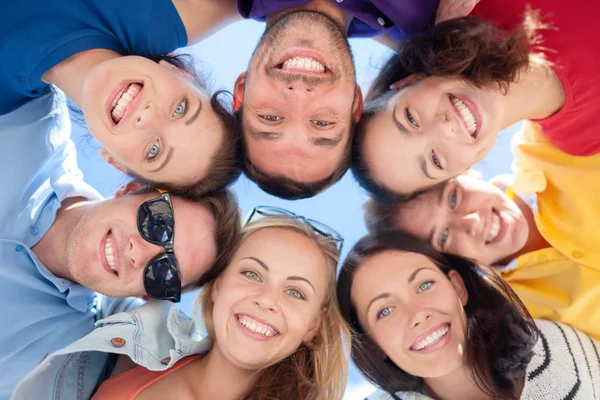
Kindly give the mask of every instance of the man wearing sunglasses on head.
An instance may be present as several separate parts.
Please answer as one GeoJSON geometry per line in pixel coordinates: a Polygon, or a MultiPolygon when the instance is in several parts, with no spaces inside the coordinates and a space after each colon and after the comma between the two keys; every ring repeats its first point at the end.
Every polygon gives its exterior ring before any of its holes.
{"type": "MultiPolygon", "coordinates": [[[[91,332],[97,320],[113,313],[130,309],[140,304],[135,297],[147,297],[178,302],[183,289],[198,287],[226,262],[227,249],[235,242],[239,229],[239,216],[234,197],[226,192],[193,201],[157,191],[145,191],[137,181],[124,184],[111,199],[104,199],[85,182],[77,164],[74,143],[70,138],[71,126],[64,98],[46,95],[36,99],[11,114],[0,116],[0,166],[4,172],[0,202],[0,302],[0,368],[3,372],[0,381],[0,399],[8,399],[16,384],[48,354],[66,346],[91,332]]],[[[121,335],[110,337],[104,341],[108,346],[125,348],[134,334],[121,331],[121,335]]],[[[99,360],[100,369],[77,379],[94,380],[103,369],[106,360],[99,360]]]]}

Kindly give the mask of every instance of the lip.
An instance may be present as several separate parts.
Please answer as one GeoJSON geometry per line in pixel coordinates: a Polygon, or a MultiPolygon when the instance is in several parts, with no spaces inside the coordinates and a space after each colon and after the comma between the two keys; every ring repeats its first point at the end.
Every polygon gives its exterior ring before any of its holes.
{"type": "Polygon", "coordinates": [[[116,127],[120,125],[125,121],[128,116],[135,108],[134,107],[141,97],[145,87],[144,81],[134,80],[126,80],[123,81],[115,87],[109,96],[105,104],[105,110],[107,118],[109,123],[112,127],[116,127]],[[115,123],[112,118],[111,115],[112,102],[121,90],[134,83],[137,83],[143,86],[138,93],[134,98],[128,105],[123,116],[119,122],[120,123],[115,123]]]}
{"type": "MultiPolygon", "coordinates": [[[[119,260],[117,250],[113,239],[113,255],[115,260],[116,270],[117,271],[113,271],[110,267],[106,258],[105,252],[105,248],[108,235],[113,232],[109,229],[102,238],[99,245],[99,256],[100,262],[103,267],[111,276],[118,277],[120,269],[119,266],[119,260]]],[[[114,233],[113,236],[114,239],[114,233]]]]}
{"type": "MultiPolygon", "coordinates": [[[[492,245],[498,243],[502,241],[506,235],[508,231],[508,224],[507,222],[500,212],[494,208],[493,207],[492,212],[493,213],[494,213],[499,217],[500,223],[500,230],[497,236],[492,241],[484,243],[487,245],[492,245]]],[[[491,230],[491,213],[490,215],[490,221],[489,225],[491,230]]],[[[489,232],[489,230],[487,231],[485,236],[487,239],[487,235],[489,232]]]]}
{"type": "Polygon", "coordinates": [[[283,55],[279,60],[272,68],[276,69],[282,72],[287,73],[302,74],[316,76],[325,76],[331,73],[331,69],[327,64],[321,54],[313,50],[297,48],[291,48],[286,50],[283,55]],[[315,60],[321,64],[325,67],[325,71],[321,73],[322,72],[297,71],[291,70],[284,70],[280,68],[283,63],[294,57],[309,57],[315,60]]]}
{"type": "Polygon", "coordinates": [[[445,322],[433,327],[426,331],[420,334],[413,342],[410,346],[409,350],[419,354],[429,354],[437,351],[445,347],[450,341],[452,332],[450,327],[452,326],[450,322],[445,322]],[[443,337],[436,343],[424,349],[420,350],[413,350],[413,346],[414,346],[423,339],[433,332],[434,332],[445,326],[448,326],[448,330],[447,334],[443,337]]]}
{"type": "Polygon", "coordinates": [[[452,93],[448,97],[451,106],[460,123],[463,128],[465,133],[471,138],[475,140],[479,137],[480,132],[482,124],[482,118],[477,105],[472,101],[469,97],[461,95],[457,95],[452,93]],[[475,133],[471,136],[464,122],[462,117],[452,102],[451,97],[455,97],[462,101],[468,108],[475,118],[476,125],[476,129],[475,133]]]}
{"type": "Polygon", "coordinates": [[[272,340],[280,336],[280,331],[274,326],[263,319],[252,314],[246,313],[238,313],[234,314],[234,318],[237,325],[244,334],[254,339],[262,341],[267,341],[272,340]],[[269,337],[257,333],[250,330],[241,324],[239,320],[239,316],[246,316],[251,318],[263,324],[268,326],[276,332],[278,332],[274,335],[269,337]]]}

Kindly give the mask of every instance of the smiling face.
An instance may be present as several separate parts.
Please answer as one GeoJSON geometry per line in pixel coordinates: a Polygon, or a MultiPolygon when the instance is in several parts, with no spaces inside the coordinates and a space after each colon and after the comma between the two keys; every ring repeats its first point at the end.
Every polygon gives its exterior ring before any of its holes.
{"type": "Polygon", "coordinates": [[[400,228],[428,242],[439,251],[457,255],[492,265],[516,253],[525,245],[529,234],[529,228],[526,218],[516,203],[509,198],[504,192],[494,185],[469,175],[462,175],[451,180],[445,185],[427,192],[413,199],[401,207],[395,222],[400,228]]]}
{"type": "Polygon", "coordinates": [[[432,262],[426,257],[420,254],[395,251],[388,251],[370,257],[359,267],[354,277],[351,294],[351,300],[356,310],[360,325],[385,355],[401,369],[415,377],[432,378],[445,376],[461,366],[464,360],[467,321],[463,307],[469,299],[461,277],[456,271],[451,271],[448,277],[432,262]]]}
{"type": "Polygon", "coordinates": [[[82,108],[89,130],[103,147],[102,156],[118,168],[152,182],[166,182],[180,186],[191,185],[206,176],[215,154],[220,147],[224,137],[224,128],[219,118],[210,105],[210,99],[204,91],[198,89],[188,74],[163,60],[158,64],[145,58],[133,56],[115,58],[99,64],[90,71],[84,83],[82,108]]]}
{"type": "Polygon", "coordinates": [[[227,269],[215,282],[212,293],[213,307],[212,318],[216,340],[215,346],[232,364],[247,370],[257,370],[283,359],[298,349],[302,343],[310,341],[319,328],[322,318],[328,285],[327,260],[314,240],[301,233],[287,228],[261,228],[252,234],[241,245],[227,269]]]}
{"type": "MultiPolygon", "coordinates": [[[[129,195],[98,202],[89,208],[79,220],[67,239],[67,263],[69,270],[75,281],[97,292],[114,297],[141,296],[146,295],[143,282],[143,274],[147,263],[156,256],[165,252],[164,248],[153,244],[145,240],[140,236],[137,225],[137,209],[142,202],[159,197],[158,192],[139,195],[129,195]]],[[[212,267],[216,259],[215,220],[210,211],[203,205],[179,198],[171,195],[174,214],[174,251],[180,271],[182,287],[196,283],[202,275],[212,267]]]]}
{"type": "Polygon", "coordinates": [[[235,96],[242,104],[243,137],[249,158],[256,168],[266,174],[285,177],[296,182],[307,183],[319,181],[331,176],[349,151],[349,144],[353,122],[357,122],[362,108],[362,98],[360,90],[355,82],[355,73],[351,52],[343,29],[327,16],[318,12],[302,10],[289,13],[275,21],[265,32],[250,62],[248,72],[240,75],[235,86],[235,96]]]}
{"type": "Polygon", "coordinates": [[[432,76],[424,78],[418,74],[405,79],[407,84],[388,100],[382,110],[368,120],[363,131],[361,154],[375,182],[392,192],[400,194],[410,194],[432,186],[466,171],[489,153],[500,130],[504,128],[502,118],[501,93],[497,90],[476,89],[460,80],[432,76]]]}

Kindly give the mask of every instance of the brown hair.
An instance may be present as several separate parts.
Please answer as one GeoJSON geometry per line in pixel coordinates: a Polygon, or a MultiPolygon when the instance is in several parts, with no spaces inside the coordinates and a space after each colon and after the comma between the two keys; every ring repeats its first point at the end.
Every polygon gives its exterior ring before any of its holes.
{"type": "MultiPolygon", "coordinates": [[[[242,142],[241,147],[241,156],[244,174],[262,190],[277,197],[289,200],[295,200],[308,198],[312,197],[325,190],[340,180],[344,175],[350,166],[352,139],[357,125],[352,121],[350,125],[350,138],[344,150],[342,158],[331,175],[321,180],[313,182],[298,182],[280,175],[275,176],[267,174],[256,167],[252,162],[248,154],[247,147],[243,139],[243,135],[240,130],[239,136],[242,142]]],[[[238,126],[243,130],[241,122],[243,118],[243,103],[235,114],[238,121],[238,126]]]]}
{"type": "MultiPolygon", "coordinates": [[[[232,96],[227,90],[220,90],[211,95],[210,105],[220,120],[221,125],[225,133],[220,149],[213,155],[212,163],[206,176],[188,185],[182,186],[166,182],[154,182],[148,181],[128,171],[128,174],[150,187],[166,189],[173,194],[192,199],[201,197],[209,193],[221,190],[232,184],[241,175],[241,142],[239,132],[238,121],[234,115],[227,101],[223,100],[224,95],[232,96]]],[[[156,62],[165,60],[192,75],[195,85],[202,89],[206,89],[206,83],[198,74],[193,65],[191,55],[162,55],[147,57],[156,62]]]]}
{"type": "Polygon", "coordinates": [[[377,183],[370,173],[369,168],[362,155],[362,144],[371,118],[382,110],[397,90],[390,89],[391,84],[416,73],[422,73],[428,76],[457,77],[478,88],[495,85],[506,93],[511,83],[518,81],[520,73],[529,66],[531,60],[544,58],[540,53],[535,51],[542,38],[535,32],[539,29],[548,27],[541,24],[538,13],[528,9],[525,14],[524,22],[513,31],[509,32],[475,16],[469,16],[448,20],[438,24],[426,35],[403,42],[395,53],[385,63],[366,96],[366,103],[354,138],[351,169],[355,178],[362,187],[381,201],[396,201],[406,195],[395,193],[377,183]]]}
{"type": "MultiPolygon", "coordinates": [[[[244,400],[284,399],[293,400],[323,400],[327,399],[340,400],[343,395],[347,379],[348,362],[346,349],[350,339],[349,329],[342,316],[335,296],[335,281],[336,267],[339,260],[339,253],[335,245],[308,225],[296,219],[288,217],[265,217],[247,224],[244,228],[237,248],[251,235],[260,229],[279,228],[290,229],[313,239],[319,247],[327,261],[329,277],[327,296],[324,303],[325,310],[320,328],[310,345],[303,343],[296,351],[277,363],[266,367],[261,371],[257,382],[244,398],[244,400]]],[[[211,296],[214,279],[202,289],[199,301],[202,308],[202,316],[211,341],[216,341],[212,320],[213,303],[211,296]]]]}
{"type": "Polygon", "coordinates": [[[518,382],[525,374],[527,366],[533,355],[533,349],[538,337],[538,330],[525,307],[507,283],[490,268],[476,264],[464,258],[439,253],[428,244],[399,231],[381,231],[366,236],[359,240],[342,265],[337,284],[338,299],[343,316],[353,329],[352,344],[352,359],[368,380],[389,393],[404,391],[420,391],[423,387],[423,378],[411,375],[401,369],[387,357],[382,357],[377,345],[359,323],[351,295],[353,281],[357,270],[372,256],[389,251],[407,252],[425,255],[447,275],[451,269],[457,271],[464,281],[469,298],[464,308],[467,316],[466,362],[477,386],[494,399],[518,399],[518,382]]]}

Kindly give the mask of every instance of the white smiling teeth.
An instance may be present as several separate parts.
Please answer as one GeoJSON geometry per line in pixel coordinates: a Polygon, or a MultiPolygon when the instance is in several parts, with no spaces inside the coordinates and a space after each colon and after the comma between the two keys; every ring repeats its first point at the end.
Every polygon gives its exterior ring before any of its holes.
{"type": "Polygon", "coordinates": [[[413,346],[412,345],[413,350],[419,351],[424,349],[436,343],[443,337],[447,334],[449,330],[449,326],[447,325],[443,327],[430,334],[426,337],[413,346]]]}
{"type": "Polygon", "coordinates": [[[275,330],[268,326],[259,322],[248,316],[244,315],[242,316],[238,316],[238,320],[242,326],[253,332],[260,334],[267,337],[271,337],[278,333],[275,330]]]}
{"type": "Polygon", "coordinates": [[[109,234],[107,237],[104,250],[106,259],[109,266],[112,270],[116,272],[116,265],[114,257],[112,239],[112,235],[109,234]]]}
{"type": "Polygon", "coordinates": [[[465,124],[470,135],[473,136],[477,129],[476,120],[470,109],[466,105],[463,101],[456,97],[452,96],[451,99],[452,103],[455,108],[459,113],[462,119],[465,124]]]}
{"type": "Polygon", "coordinates": [[[494,210],[492,213],[492,218],[491,227],[488,234],[488,239],[487,237],[486,243],[490,242],[496,238],[500,232],[501,222],[499,217],[494,210]]]}
{"type": "Polygon", "coordinates": [[[121,120],[128,105],[136,96],[140,92],[142,85],[137,83],[133,83],[128,86],[120,91],[115,97],[112,102],[111,109],[111,116],[114,122],[117,123],[121,120]]]}
{"type": "Polygon", "coordinates": [[[322,64],[315,60],[309,57],[293,57],[283,63],[282,68],[284,70],[303,70],[309,72],[325,72],[325,68],[322,64]]]}

